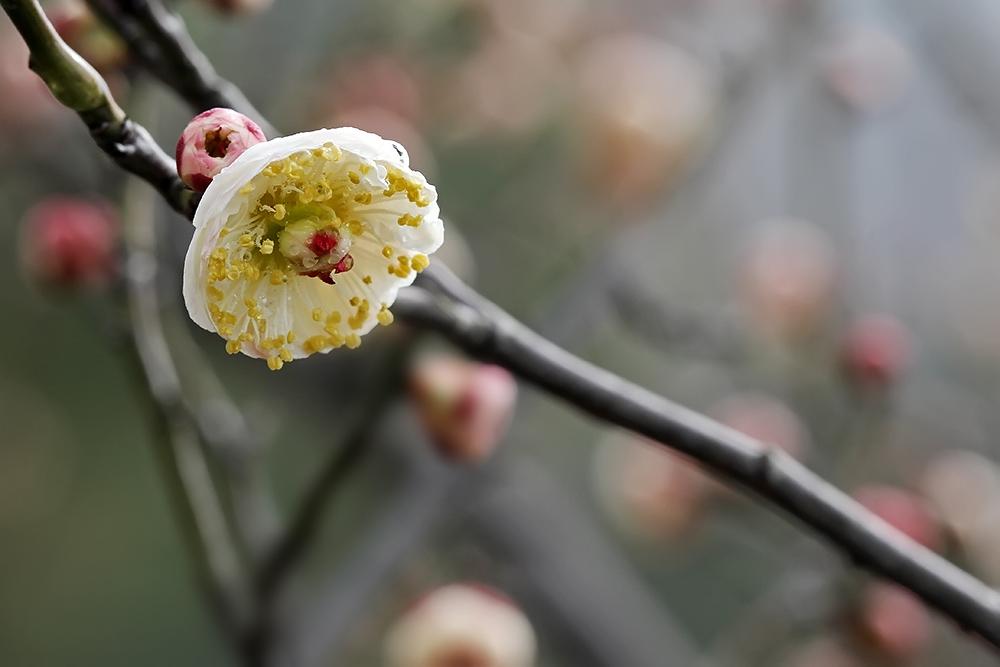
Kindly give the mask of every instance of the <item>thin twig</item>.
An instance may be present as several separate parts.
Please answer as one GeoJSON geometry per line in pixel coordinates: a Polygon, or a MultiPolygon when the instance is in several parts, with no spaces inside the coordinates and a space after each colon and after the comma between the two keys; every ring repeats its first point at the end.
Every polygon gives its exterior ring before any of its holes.
{"type": "Polygon", "coordinates": [[[903,536],[847,496],[778,449],[756,441],[576,357],[534,333],[485,299],[482,308],[436,299],[417,287],[400,294],[393,311],[404,321],[437,331],[473,356],[506,366],[509,370],[597,418],[627,428],[680,451],[729,480],[752,490],[823,536],[862,567],[902,585],[966,629],[978,634],[996,646],[1000,646],[1000,594],[949,562],[903,536]]]}
{"type": "Polygon", "coordinates": [[[174,163],[157,145],[144,128],[130,120],[113,99],[105,82],[91,66],[65,44],[55,31],[36,0],[0,0],[1,5],[30,49],[30,68],[38,74],[61,103],[76,112],[88,128],[95,143],[123,169],[138,176],[155,187],[174,209],[187,217],[191,217],[197,204],[197,196],[185,187],[177,175],[174,163]]]}
{"type": "Polygon", "coordinates": [[[125,273],[126,303],[129,315],[128,341],[138,374],[148,390],[145,394],[158,421],[159,450],[170,485],[199,570],[199,578],[212,604],[218,611],[225,628],[236,637],[249,617],[249,596],[245,578],[227,526],[224,513],[199,441],[199,429],[184,401],[181,384],[162,330],[156,284],[155,234],[151,201],[130,182],[126,188],[126,199],[123,217],[128,221],[125,231],[127,269],[125,273]]]}
{"type": "Polygon", "coordinates": [[[226,107],[237,109],[253,118],[268,136],[274,136],[275,130],[253,106],[239,88],[218,74],[206,56],[197,48],[186,29],[182,18],[158,0],[87,0],[90,7],[98,16],[117,32],[143,67],[163,83],[174,90],[195,110],[200,111],[215,107],[226,107]]]}
{"type": "Polygon", "coordinates": [[[292,570],[319,529],[322,517],[334,493],[356,468],[369,443],[373,431],[392,398],[396,396],[402,383],[402,370],[412,348],[408,340],[396,345],[382,363],[383,369],[373,380],[370,394],[355,410],[354,422],[346,429],[347,435],[323,466],[316,478],[309,486],[296,510],[292,512],[292,521],[275,545],[260,571],[257,583],[260,593],[265,599],[271,595],[288,572],[292,570]]]}

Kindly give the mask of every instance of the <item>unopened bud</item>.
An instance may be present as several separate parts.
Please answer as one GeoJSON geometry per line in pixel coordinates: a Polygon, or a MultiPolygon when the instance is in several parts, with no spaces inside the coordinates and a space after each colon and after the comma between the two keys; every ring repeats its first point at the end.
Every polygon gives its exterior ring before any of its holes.
{"type": "Polygon", "coordinates": [[[450,459],[465,462],[477,462],[488,458],[504,434],[512,415],[517,393],[516,382],[507,371],[497,366],[480,364],[451,358],[426,360],[415,367],[411,377],[411,395],[420,417],[433,441],[443,455],[450,459]]]}
{"type": "Polygon", "coordinates": [[[520,609],[506,596],[482,585],[452,584],[433,591],[418,601],[392,628],[386,642],[387,663],[393,667],[531,667],[535,662],[536,639],[529,621],[520,609]]]}
{"type": "Polygon", "coordinates": [[[593,470],[596,495],[612,520],[622,528],[636,537],[651,540],[672,540],[688,534],[697,526],[704,513],[705,506],[713,487],[708,477],[688,460],[657,443],[629,434],[614,433],[594,451],[593,470]]]}
{"type": "Polygon", "coordinates": [[[198,192],[203,192],[219,172],[231,163],[249,147],[266,140],[264,133],[256,123],[242,114],[227,108],[213,108],[194,117],[181,134],[176,147],[175,155],[178,174],[187,186],[198,192]]]}
{"type": "Polygon", "coordinates": [[[895,585],[877,583],[870,585],[862,600],[861,619],[862,632],[877,651],[894,660],[902,661],[910,659],[922,651],[930,639],[931,630],[929,613],[923,603],[907,590],[895,585]]]}
{"type": "Polygon", "coordinates": [[[112,276],[115,266],[116,219],[110,207],[82,199],[55,197],[39,203],[27,213],[22,226],[22,246],[24,263],[28,272],[43,283],[63,287],[97,286],[104,283],[112,276]]]}
{"type": "Polygon", "coordinates": [[[910,353],[910,343],[908,333],[901,323],[892,317],[881,315],[870,315],[859,320],[849,329],[842,346],[842,364],[849,379],[866,388],[886,388],[899,378],[909,359],[910,353]]]}

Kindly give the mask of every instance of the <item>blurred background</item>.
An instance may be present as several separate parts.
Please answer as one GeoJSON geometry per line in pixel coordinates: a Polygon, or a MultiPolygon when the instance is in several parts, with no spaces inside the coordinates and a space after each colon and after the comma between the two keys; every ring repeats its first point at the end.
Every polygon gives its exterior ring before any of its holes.
{"type": "MultiPolygon", "coordinates": [[[[1000,6],[989,0],[449,0],[278,0],[273,4],[189,0],[178,5],[197,43],[278,127],[291,130],[353,125],[399,141],[438,190],[447,227],[443,261],[477,288],[542,334],[588,359],[791,453],[903,531],[994,584],[1000,582],[1000,474],[998,470],[1000,340],[1000,6]]],[[[809,666],[990,664],[989,654],[904,593],[873,581],[773,511],[628,434],[610,430],[523,385],[514,395],[428,338],[389,417],[378,420],[360,466],[331,506],[305,580],[338,593],[308,615],[306,647],[332,666],[519,667],[524,660],[400,662],[389,645],[433,639],[435,619],[420,621],[428,592],[456,581],[495,591],[472,604],[500,605],[508,616],[470,632],[488,635],[514,617],[506,644],[536,644],[539,667],[693,665],[809,666]],[[478,439],[442,431],[429,397],[483,391],[488,434],[478,439]]],[[[26,53],[6,18],[0,24],[0,190],[5,210],[0,375],[0,665],[236,665],[200,598],[154,455],[150,421],[113,322],[120,316],[113,284],[123,179],[25,67],[26,53]],[[52,267],[38,247],[60,247],[52,218],[77,220],[89,255],[52,267]]],[[[180,268],[191,228],[159,204],[166,328],[190,391],[208,403],[221,386],[246,410],[256,444],[244,454],[264,466],[282,507],[291,505],[343,434],[343,425],[398,332],[387,328],[356,353],[339,352],[271,374],[260,362],[226,355],[219,340],[189,323],[180,300],[180,268]]],[[[70,41],[105,73],[118,98],[169,150],[192,114],[169,92],[142,80],[114,40],[71,4],[45,6],[70,41]]],[[[438,598],[445,614],[479,614],[451,598],[438,598]]]]}

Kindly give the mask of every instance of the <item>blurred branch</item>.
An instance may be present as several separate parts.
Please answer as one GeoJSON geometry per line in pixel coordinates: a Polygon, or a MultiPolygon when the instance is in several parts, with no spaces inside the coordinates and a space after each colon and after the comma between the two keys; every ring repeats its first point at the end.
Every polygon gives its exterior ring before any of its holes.
{"type": "Polygon", "coordinates": [[[36,0],[0,0],[1,5],[30,49],[29,67],[37,73],[60,102],[77,113],[88,129],[96,144],[123,169],[138,176],[152,185],[175,210],[188,217],[192,216],[197,203],[197,196],[185,187],[176,174],[174,162],[160,149],[146,130],[129,119],[112,97],[105,82],[95,70],[63,42],[50,23],[36,0]]]}
{"type": "Polygon", "coordinates": [[[473,525],[504,562],[517,562],[519,575],[526,580],[519,596],[539,607],[538,619],[547,619],[573,653],[567,664],[592,665],[626,665],[630,667],[660,667],[666,663],[691,666],[698,663],[699,651],[694,641],[663,606],[646,583],[636,576],[622,556],[609,546],[585,513],[550,474],[528,459],[513,459],[495,466],[493,473],[475,481],[476,496],[461,505],[468,508],[473,525]]]}
{"type": "Polygon", "coordinates": [[[656,294],[639,278],[626,271],[609,285],[607,302],[611,310],[629,331],[643,337],[650,345],[663,349],[676,350],[683,346],[687,351],[707,355],[716,360],[733,362],[745,358],[746,346],[735,326],[718,318],[709,319],[703,314],[665,304],[662,296],[656,294]]]}
{"type": "Polygon", "coordinates": [[[211,474],[200,445],[198,424],[185,403],[179,378],[163,333],[155,281],[157,270],[153,208],[150,201],[129,181],[124,209],[126,249],[126,302],[131,326],[127,330],[127,338],[136,369],[148,391],[144,394],[157,418],[161,458],[199,570],[199,578],[226,629],[234,635],[239,633],[249,615],[249,596],[239,560],[211,474]]]}
{"type": "Polygon", "coordinates": [[[160,0],[86,0],[93,12],[117,32],[143,67],[163,83],[177,92],[190,106],[199,111],[215,107],[235,108],[255,119],[268,136],[275,136],[275,130],[253,106],[239,88],[218,74],[208,59],[197,47],[186,30],[183,20],[160,0]]]}
{"type": "Polygon", "coordinates": [[[243,413],[227,394],[218,378],[203,359],[178,365],[182,368],[198,368],[192,379],[202,386],[210,386],[197,393],[194,416],[198,424],[201,441],[223,480],[228,491],[226,499],[234,522],[234,531],[251,562],[258,565],[271,546],[279,530],[279,522],[275,499],[269,485],[261,458],[264,445],[249,426],[243,413]]]}
{"type": "Polygon", "coordinates": [[[1000,647],[1000,594],[954,565],[903,536],[847,496],[778,449],[756,441],[580,359],[533,332],[482,297],[469,298],[469,305],[436,298],[417,287],[400,293],[393,310],[402,321],[437,331],[473,356],[499,364],[590,415],[646,436],[684,453],[730,481],[742,485],[803,522],[866,569],[902,585],[966,629],[1000,647]]]}
{"type": "Polygon", "coordinates": [[[442,518],[442,514],[450,509],[463,486],[471,481],[467,470],[448,465],[429,454],[429,447],[418,441],[415,447],[399,446],[393,448],[408,468],[402,485],[392,490],[391,502],[381,510],[364,536],[352,549],[344,563],[316,587],[316,593],[304,608],[297,611],[291,621],[292,631],[285,652],[294,652],[303,667],[318,667],[329,664],[332,657],[356,628],[358,610],[363,609],[386,583],[398,566],[424,542],[442,518]]]}
{"type": "Polygon", "coordinates": [[[404,341],[389,350],[388,357],[382,361],[382,369],[371,382],[372,386],[369,396],[355,410],[353,422],[346,428],[347,435],[323,466],[316,478],[310,485],[292,516],[291,524],[278,539],[258,574],[257,584],[260,595],[267,600],[290,570],[294,568],[318,530],[321,520],[335,490],[340,487],[354,469],[370,443],[372,432],[377,426],[391,399],[396,396],[402,383],[402,370],[411,348],[409,341],[404,341]]]}

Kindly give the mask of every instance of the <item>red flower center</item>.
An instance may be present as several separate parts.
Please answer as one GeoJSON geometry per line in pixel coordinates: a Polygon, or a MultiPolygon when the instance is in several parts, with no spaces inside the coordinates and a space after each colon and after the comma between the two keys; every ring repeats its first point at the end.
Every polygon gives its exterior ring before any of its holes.
{"type": "Polygon", "coordinates": [[[320,256],[326,255],[335,249],[338,243],[337,237],[333,234],[327,231],[320,231],[315,233],[309,241],[307,246],[315,255],[320,256]]]}

